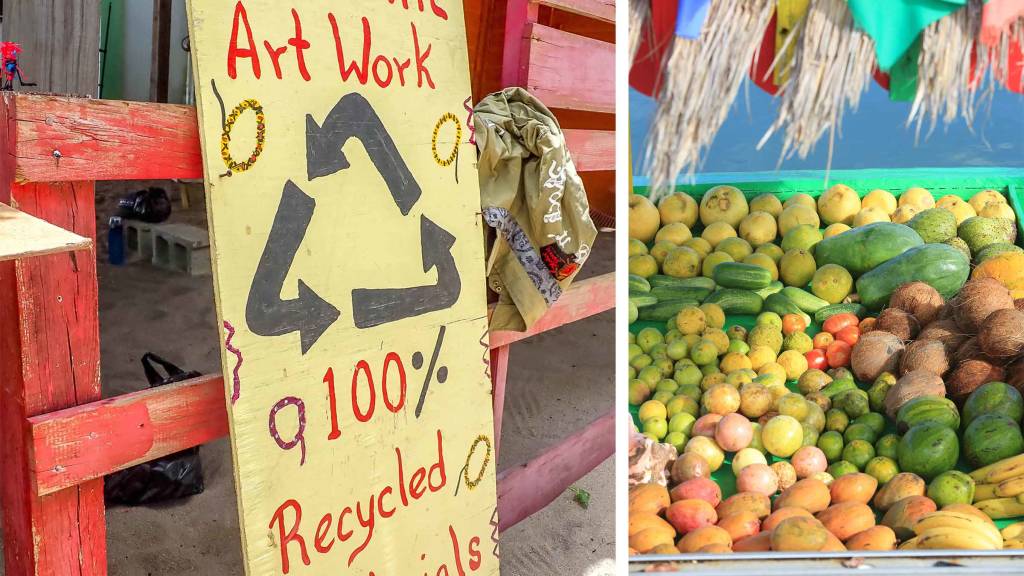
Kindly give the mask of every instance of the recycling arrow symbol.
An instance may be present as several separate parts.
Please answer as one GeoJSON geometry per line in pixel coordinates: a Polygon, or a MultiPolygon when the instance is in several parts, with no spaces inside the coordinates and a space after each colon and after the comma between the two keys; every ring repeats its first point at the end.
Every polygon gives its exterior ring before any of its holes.
{"type": "MultiPolygon", "coordinates": [[[[260,336],[276,336],[296,331],[300,334],[301,350],[304,355],[340,315],[339,311],[299,279],[297,298],[285,300],[280,297],[286,277],[314,213],[315,201],[290,180],[285,185],[275,218],[249,292],[246,309],[246,321],[252,331],[260,336]]],[[[356,92],[342,97],[320,125],[308,114],[306,120],[307,176],[309,180],[330,175],[349,168],[350,164],[341,147],[351,138],[358,139],[387,186],[396,205],[403,215],[407,215],[421,196],[420,188],[379,117],[366,99],[356,92]]],[[[451,251],[456,239],[452,234],[422,214],[420,228],[423,272],[437,269],[436,284],[399,288],[357,288],[352,291],[353,316],[356,328],[367,328],[451,307],[457,301],[461,291],[461,279],[451,251]]]]}

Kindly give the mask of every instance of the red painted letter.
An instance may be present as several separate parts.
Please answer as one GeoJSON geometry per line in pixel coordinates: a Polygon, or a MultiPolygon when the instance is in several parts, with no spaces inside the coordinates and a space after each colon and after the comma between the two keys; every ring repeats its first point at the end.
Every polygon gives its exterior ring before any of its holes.
{"type": "Polygon", "coordinates": [[[416,28],[414,24],[410,22],[414,43],[416,68],[417,72],[417,86],[422,88],[424,75],[426,78],[426,82],[433,90],[435,87],[430,75],[429,71],[424,64],[426,60],[430,55],[431,45],[428,44],[426,50],[421,53],[416,28]]]}
{"type": "Polygon", "coordinates": [[[296,51],[297,63],[300,73],[304,80],[309,81],[311,78],[304,61],[304,50],[310,47],[310,43],[302,37],[302,31],[300,19],[294,7],[291,11],[295,26],[295,34],[293,38],[288,40],[288,44],[294,47],[296,51]]]}
{"type": "Polygon", "coordinates": [[[236,58],[251,58],[251,63],[254,76],[259,79],[261,74],[258,55],[250,26],[248,22],[246,12],[241,0],[236,5],[234,15],[230,41],[228,49],[227,64],[228,74],[230,78],[235,79],[237,74],[236,71],[236,58]],[[244,25],[249,47],[244,49],[237,46],[239,25],[239,21],[244,25]]]}
{"type": "Polygon", "coordinates": [[[325,547],[324,544],[324,539],[330,530],[332,521],[330,514],[325,514],[318,524],[315,534],[314,546],[317,551],[318,552],[323,554],[329,552],[334,543],[334,539],[333,536],[325,547]]]}
{"type": "Polygon", "coordinates": [[[475,571],[481,567],[481,555],[478,549],[480,538],[475,536],[470,539],[469,547],[470,557],[469,566],[472,571],[475,571]]]}
{"type": "Polygon", "coordinates": [[[352,61],[351,65],[346,67],[338,25],[333,13],[328,13],[328,17],[331,25],[336,47],[336,51],[340,73],[343,81],[347,81],[350,75],[354,72],[360,83],[366,84],[369,72],[369,63],[371,36],[370,26],[366,17],[362,17],[363,37],[363,51],[361,67],[357,66],[356,61],[352,61]]]}
{"type": "Polygon", "coordinates": [[[282,570],[283,574],[289,574],[289,558],[287,550],[288,543],[294,540],[298,542],[303,563],[308,566],[310,564],[310,560],[303,537],[298,533],[302,514],[301,507],[297,501],[293,499],[289,499],[279,506],[273,515],[268,528],[273,528],[275,521],[278,525],[279,544],[282,560],[282,570]],[[292,508],[295,512],[295,518],[294,523],[286,535],[285,531],[283,514],[286,507],[292,508]]]}

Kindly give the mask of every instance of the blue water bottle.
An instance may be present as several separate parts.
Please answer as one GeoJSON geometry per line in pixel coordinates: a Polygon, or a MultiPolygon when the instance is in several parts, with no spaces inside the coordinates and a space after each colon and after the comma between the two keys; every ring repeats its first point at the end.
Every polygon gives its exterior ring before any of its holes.
{"type": "Polygon", "coordinates": [[[119,266],[124,264],[124,244],[122,220],[119,216],[114,216],[109,219],[108,240],[108,257],[110,264],[119,266]]]}

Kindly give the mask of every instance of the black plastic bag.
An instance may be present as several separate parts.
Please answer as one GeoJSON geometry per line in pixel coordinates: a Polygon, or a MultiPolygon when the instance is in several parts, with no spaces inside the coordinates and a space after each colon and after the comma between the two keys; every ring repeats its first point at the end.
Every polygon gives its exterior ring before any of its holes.
{"type": "Polygon", "coordinates": [[[119,204],[119,214],[122,218],[138,220],[149,223],[159,223],[168,219],[172,210],[171,202],[164,188],[151,187],[144,190],[139,190],[120,199],[119,204]]]}
{"type": "MultiPolygon", "coordinates": [[[[105,477],[104,493],[107,504],[138,505],[185,497],[201,493],[205,490],[201,462],[199,455],[199,446],[182,451],[119,471],[105,477]]],[[[172,363],[152,353],[146,353],[141,360],[150,388],[200,376],[199,372],[193,371],[185,372],[172,363]],[[153,363],[161,365],[167,375],[161,376],[153,363]]]]}

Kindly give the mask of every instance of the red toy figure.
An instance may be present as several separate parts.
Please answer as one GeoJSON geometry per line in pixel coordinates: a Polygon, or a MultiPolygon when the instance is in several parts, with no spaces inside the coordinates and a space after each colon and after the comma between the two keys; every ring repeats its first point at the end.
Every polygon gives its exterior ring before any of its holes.
{"type": "Polygon", "coordinates": [[[24,82],[21,70],[17,62],[18,57],[21,51],[20,45],[13,42],[0,42],[0,57],[2,57],[3,72],[3,78],[0,84],[0,90],[13,90],[13,83],[16,76],[19,83],[22,87],[29,86],[35,86],[35,83],[24,82]]]}

